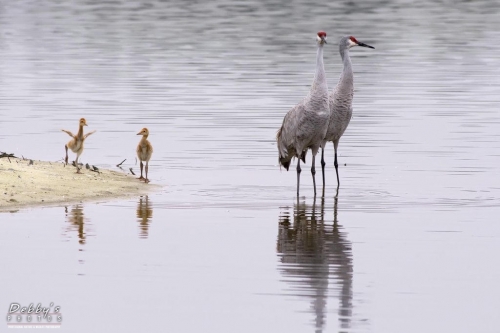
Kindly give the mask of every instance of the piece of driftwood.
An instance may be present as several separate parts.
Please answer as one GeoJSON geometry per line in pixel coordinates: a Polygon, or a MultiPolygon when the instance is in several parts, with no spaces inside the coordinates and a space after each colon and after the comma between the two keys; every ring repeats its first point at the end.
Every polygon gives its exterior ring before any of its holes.
{"type": "Polygon", "coordinates": [[[121,167],[121,166],[126,160],[125,158],[124,160],[115,166],[120,167],[121,167]]]}
{"type": "Polygon", "coordinates": [[[4,158],[4,157],[8,159],[9,161],[10,164],[11,162],[10,157],[15,158],[17,158],[13,153],[11,154],[3,152],[2,153],[1,151],[0,158],[4,158]]]}
{"type": "Polygon", "coordinates": [[[132,167],[129,168],[129,169],[132,175],[136,175],[135,174],[132,169],[132,167]]]}

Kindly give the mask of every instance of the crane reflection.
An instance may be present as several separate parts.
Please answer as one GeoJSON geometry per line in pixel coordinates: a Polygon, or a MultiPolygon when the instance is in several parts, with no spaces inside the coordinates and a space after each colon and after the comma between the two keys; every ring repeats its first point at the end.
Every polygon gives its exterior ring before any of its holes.
{"type": "Polygon", "coordinates": [[[152,204],[149,199],[147,195],[145,196],[141,196],[138,201],[136,213],[139,224],[139,237],[144,239],[148,238],[149,226],[151,222],[153,214],[152,204]]]}
{"type": "Polygon", "coordinates": [[[86,243],[85,218],[84,213],[83,206],[79,204],[72,206],[68,212],[68,207],[65,207],[65,213],[67,221],[70,223],[70,230],[76,230],[78,235],[78,240],[81,245],[83,245],[86,243]]]}
{"type": "Polygon", "coordinates": [[[347,236],[338,222],[337,214],[338,198],[334,197],[333,220],[325,219],[325,211],[324,198],[321,199],[321,204],[318,210],[316,199],[312,205],[298,202],[294,206],[292,216],[289,208],[282,209],[279,220],[279,229],[277,243],[277,251],[281,262],[279,270],[288,286],[287,293],[293,295],[310,299],[310,312],[314,314],[314,324],[316,332],[323,332],[326,324],[327,301],[337,296],[339,300],[338,312],[339,324],[342,331],[349,329],[351,325],[352,309],[352,292],[353,276],[352,245],[347,236]]]}

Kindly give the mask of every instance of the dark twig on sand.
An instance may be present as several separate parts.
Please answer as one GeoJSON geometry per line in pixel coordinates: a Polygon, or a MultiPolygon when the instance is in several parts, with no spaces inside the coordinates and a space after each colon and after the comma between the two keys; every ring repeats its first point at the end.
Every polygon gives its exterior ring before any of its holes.
{"type": "Polygon", "coordinates": [[[8,153],[3,152],[0,154],[0,158],[6,157],[7,159],[8,157],[9,163],[11,163],[10,157],[16,158],[13,153],[12,154],[8,154],[8,153]]]}
{"type": "Polygon", "coordinates": [[[125,158],[122,162],[116,165],[117,167],[121,167],[121,166],[126,160],[125,158]]]}
{"type": "Polygon", "coordinates": [[[135,174],[132,169],[132,167],[129,168],[129,169],[132,175],[136,175],[135,174]]]}
{"type": "Polygon", "coordinates": [[[96,172],[100,174],[101,173],[98,168],[93,165],[92,165],[91,169],[90,166],[88,169],[91,171],[96,172]]]}

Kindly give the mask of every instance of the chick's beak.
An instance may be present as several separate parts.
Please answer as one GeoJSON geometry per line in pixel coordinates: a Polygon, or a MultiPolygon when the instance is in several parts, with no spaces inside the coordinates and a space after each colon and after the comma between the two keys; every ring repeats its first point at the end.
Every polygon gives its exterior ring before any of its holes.
{"type": "Polygon", "coordinates": [[[357,45],[360,46],[370,48],[375,49],[374,47],[361,42],[358,42],[357,45]]]}

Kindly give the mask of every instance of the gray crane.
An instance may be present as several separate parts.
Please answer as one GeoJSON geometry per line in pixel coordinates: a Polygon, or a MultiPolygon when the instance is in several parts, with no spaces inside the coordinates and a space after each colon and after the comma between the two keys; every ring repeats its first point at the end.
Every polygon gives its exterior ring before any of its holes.
{"type": "Polygon", "coordinates": [[[325,171],[324,148],[327,141],[332,141],[334,145],[335,155],[334,165],[336,170],[337,180],[337,190],[340,185],[338,169],[337,152],[339,141],[348,126],[352,116],[352,104],[354,87],[353,82],[353,72],[351,60],[349,54],[349,49],[354,46],[360,46],[374,49],[374,47],[358,41],[352,36],[343,36],[339,43],[339,50],[343,63],[343,72],[341,73],[339,81],[329,96],[329,100],[330,118],[327,132],[321,146],[322,148],[321,160],[323,183],[323,191],[325,187],[325,171]]]}
{"type": "Polygon", "coordinates": [[[315,167],[315,158],[326,134],[330,116],[328,96],[328,90],[323,61],[323,46],[326,42],[326,34],[323,30],[317,33],[317,42],[318,46],[316,63],[317,62],[315,77],[309,93],[303,100],[289,111],[284,118],[283,123],[277,134],[277,144],[279,155],[279,164],[284,167],[288,171],[291,161],[294,157],[298,158],[296,170],[297,170],[297,196],[299,195],[300,177],[301,170],[300,163],[301,158],[304,163],[308,148],[312,149],[312,165],[311,170],[314,187],[314,193],[316,196],[315,167]]]}

